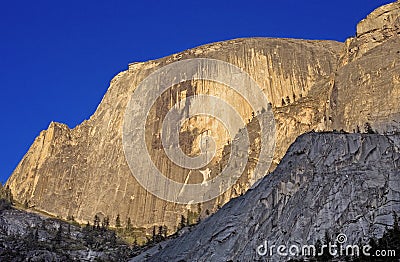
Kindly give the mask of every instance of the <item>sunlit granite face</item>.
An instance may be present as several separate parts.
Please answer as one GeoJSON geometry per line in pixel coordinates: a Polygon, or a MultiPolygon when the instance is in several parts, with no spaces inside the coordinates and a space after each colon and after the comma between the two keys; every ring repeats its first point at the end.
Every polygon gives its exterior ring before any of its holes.
{"type": "MultiPolygon", "coordinates": [[[[317,41],[258,38],[240,39],[210,44],[156,60],[130,64],[129,69],[116,75],[102,101],[90,119],[72,129],[62,124],[53,123],[38,136],[7,182],[17,200],[23,203],[26,199],[30,206],[60,217],[74,216],[76,220],[83,223],[93,219],[94,215],[114,217],[120,214],[123,222],[130,217],[134,226],[149,228],[155,225],[167,225],[171,233],[175,231],[180,217],[199,210],[197,205],[181,205],[161,200],[144,190],[132,175],[125,158],[122,142],[122,129],[125,111],[130,97],[140,82],[157,69],[176,61],[191,58],[211,58],[231,63],[249,74],[258,84],[270,102],[276,120],[276,148],[270,172],[277,166],[289,147],[299,135],[312,130],[318,131],[337,130],[357,131],[357,126],[362,130],[367,121],[375,131],[392,131],[398,128],[400,83],[398,26],[399,16],[399,1],[375,11],[359,24],[357,37],[348,40],[345,44],[332,41],[317,41]]],[[[188,171],[174,167],[164,153],[158,136],[163,116],[175,104],[189,95],[211,94],[222,98],[237,108],[242,117],[248,119],[247,128],[251,138],[251,157],[254,162],[258,162],[258,151],[259,129],[253,120],[253,113],[240,96],[229,92],[226,87],[211,82],[193,81],[172,88],[159,99],[150,113],[146,127],[146,137],[150,155],[154,162],[169,177],[178,180],[188,171]]],[[[199,153],[198,138],[205,132],[212,132],[216,138],[217,154],[208,167],[212,174],[221,168],[224,163],[224,154],[230,152],[229,139],[224,130],[217,122],[204,118],[187,120],[182,130],[180,140],[183,149],[189,156],[199,153]]],[[[217,198],[201,205],[201,216],[205,216],[206,210],[212,213],[232,198],[243,194],[254,184],[248,178],[254,167],[251,163],[246,167],[244,174],[232,188],[217,198]]],[[[197,171],[202,178],[204,173],[197,171]]]]}

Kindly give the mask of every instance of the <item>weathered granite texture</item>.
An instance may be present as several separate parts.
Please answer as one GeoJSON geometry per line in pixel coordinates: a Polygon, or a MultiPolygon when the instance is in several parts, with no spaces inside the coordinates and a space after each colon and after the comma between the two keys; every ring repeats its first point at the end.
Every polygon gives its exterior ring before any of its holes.
{"type": "MultiPolygon", "coordinates": [[[[276,118],[276,150],[271,171],[275,168],[291,143],[300,135],[313,129],[317,131],[340,129],[355,131],[367,122],[375,129],[383,132],[395,130],[398,126],[400,93],[399,66],[400,51],[398,31],[399,1],[376,10],[358,25],[356,37],[348,40],[345,44],[331,41],[316,41],[260,38],[240,39],[206,45],[153,61],[129,64],[129,69],[114,77],[107,92],[93,116],[72,130],[63,124],[51,123],[48,130],[41,132],[8,181],[16,199],[22,202],[28,200],[31,206],[62,217],[72,215],[79,221],[84,222],[92,219],[94,215],[115,217],[119,213],[124,222],[129,216],[135,226],[149,227],[164,224],[173,231],[180,216],[197,207],[179,205],[163,201],[150,194],[137,183],[127,165],[122,147],[122,129],[124,113],[130,96],[140,82],[158,68],[177,60],[198,57],[220,59],[240,67],[256,81],[270,101],[276,118]]],[[[201,94],[213,94],[221,97],[234,106],[244,118],[252,119],[252,112],[242,99],[219,84],[198,81],[183,84],[172,88],[159,99],[150,115],[147,130],[150,153],[156,164],[171,178],[179,181],[187,170],[176,169],[164,155],[157,134],[163,120],[157,116],[163,116],[173,104],[190,95],[201,94]]],[[[219,125],[206,118],[188,123],[182,131],[183,150],[191,156],[198,152],[197,142],[200,135],[209,129],[216,134],[218,153],[210,168],[219,169],[218,165],[223,162],[224,152],[229,152],[228,138],[219,125]]],[[[202,210],[215,211],[216,207],[245,192],[252,184],[244,175],[233,188],[217,199],[204,204],[202,210]]],[[[257,152],[257,127],[248,127],[254,137],[252,147],[257,152]]],[[[259,161],[255,152],[253,161],[259,161]]],[[[252,172],[250,165],[246,172],[252,172]]]]}
{"type": "Polygon", "coordinates": [[[381,132],[398,130],[400,126],[400,112],[399,107],[400,99],[400,1],[380,7],[374,11],[357,25],[357,36],[346,41],[346,49],[341,59],[340,66],[335,75],[333,88],[330,103],[332,109],[331,116],[332,123],[331,127],[338,130],[343,129],[351,132],[358,129],[362,130],[367,122],[371,124],[372,128],[381,132]]]}
{"type": "MultiPolygon", "coordinates": [[[[92,219],[94,215],[115,217],[119,213],[123,222],[130,216],[134,225],[148,227],[165,224],[173,231],[181,214],[186,214],[189,207],[166,202],[155,197],[142,188],[131,174],[126,161],[122,146],[122,128],[125,109],[131,94],[140,81],[156,69],[176,60],[197,57],[213,58],[229,62],[243,69],[262,87],[276,113],[277,127],[277,144],[273,167],[277,164],[289,146],[299,134],[314,129],[322,130],[323,118],[325,114],[325,102],[328,97],[330,78],[336,68],[343,44],[331,41],[316,41],[258,38],[254,39],[240,39],[206,45],[158,60],[131,64],[128,70],[120,73],[112,80],[109,88],[98,108],[92,117],[73,129],[58,123],[51,123],[48,130],[41,132],[8,181],[16,199],[22,202],[28,200],[30,205],[36,208],[61,217],[72,215],[79,221],[84,222],[92,219]]],[[[186,170],[181,170],[171,166],[170,162],[163,153],[157,133],[161,126],[162,118],[172,105],[189,95],[198,94],[209,94],[221,97],[234,107],[246,119],[252,119],[250,107],[244,103],[242,98],[229,91],[226,87],[210,82],[193,82],[174,87],[160,98],[149,117],[147,128],[150,153],[154,162],[172,178],[179,181],[186,170]]],[[[182,142],[185,153],[194,154],[198,151],[196,140],[206,130],[212,130],[217,138],[218,155],[213,162],[216,169],[228,140],[223,130],[211,120],[199,119],[190,123],[182,129],[182,142]]],[[[219,198],[204,205],[203,212],[208,209],[212,212],[219,205],[226,203],[230,198],[244,193],[254,183],[243,178],[234,187],[219,198]]]]}
{"type": "Polygon", "coordinates": [[[290,258],[278,256],[275,248],[274,256],[259,256],[255,250],[267,240],[269,246],[285,244],[288,248],[292,245],[314,245],[318,239],[323,240],[326,231],[334,240],[339,233],[346,234],[348,239],[346,244],[358,244],[360,238],[364,244],[368,243],[369,237],[382,237],[386,226],[393,227],[393,211],[400,213],[400,135],[322,133],[309,133],[299,137],[291,147],[274,172],[262,179],[254,189],[248,190],[246,194],[230,201],[217,212],[180,237],[168,241],[136,257],[132,261],[285,261],[290,258]]]}

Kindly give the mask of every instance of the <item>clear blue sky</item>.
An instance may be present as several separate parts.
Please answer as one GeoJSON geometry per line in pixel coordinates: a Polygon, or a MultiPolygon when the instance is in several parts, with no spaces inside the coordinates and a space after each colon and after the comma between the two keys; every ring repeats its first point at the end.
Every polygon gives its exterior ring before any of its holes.
{"type": "Polygon", "coordinates": [[[356,23],[377,7],[393,1],[373,0],[338,0],[334,1],[312,0],[294,0],[272,1],[265,0],[229,1],[208,0],[196,1],[156,1],[152,0],[132,1],[73,0],[65,1],[2,1],[0,8],[0,69],[1,87],[0,104],[2,115],[0,134],[0,181],[5,181],[19,162],[41,130],[46,129],[51,121],[64,122],[70,127],[74,127],[92,114],[106,91],[110,80],[118,72],[127,69],[128,62],[143,61],[161,57],[207,43],[241,37],[286,37],[310,39],[331,39],[342,41],[355,34],[356,23]]]}

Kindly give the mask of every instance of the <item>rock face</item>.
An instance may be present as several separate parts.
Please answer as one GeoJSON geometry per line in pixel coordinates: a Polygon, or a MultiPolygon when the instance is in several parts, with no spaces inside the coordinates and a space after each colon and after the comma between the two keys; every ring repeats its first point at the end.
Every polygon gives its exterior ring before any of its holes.
{"type": "MultiPolygon", "coordinates": [[[[359,24],[357,31],[357,36],[344,44],[331,41],[316,41],[254,38],[234,40],[206,45],[153,61],[129,64],[129,69],[114,77],[107,92],[93,116],[73,129],[58,123],[51,123],[47,131],[42,131],[7,182],[17,200],[21,202],[27,201],[37,209],[62,217],[73,216],[80,222],[91,221],[94,215],[115,217],[119,213],[124,222],[129,216],[136,227],[148,227],[166,224],[173,232],[180,215],[198,207],[180,205],[164,201],[152,195],[140,186],[132,175],[125,158],[122,143],[122,129],[125,110],[131,95],[140,82],[157,69],[176,61],[191,58],[209,58],[222,60],[237,66],[250,75],[258,84],[271,103],[276,122],[276,148],[271,171],[275,168],[291,143],[300,135],[311,130],[319,131],[337,129],[353,130],[369,122],[374,129],[387,130],[395,129],[400,109],[398,105],[400,92],[398,41],[399,1],[378,9],[359,24]],[[387,119],[395,120],[388,123],[387,119]]],[[[249,119],[248,130],[253,135],[252,150],[257,152],[257,127],[253,127],[252,112],[241,99],[223,86],[211,82],[194,81],[173,87],[157,100],[146,127],[146,137],[152,159],[168,176],[178,180],[188,171],[171,168],[170,162],[163,153],[158,135],[163,115],[175,104],[190,95],[209,94],[221,97],[236,108],[243,118],[249,119]]],[[[194,156],[199,150],[196,142],[205,131],[216,133],[218,152],[209,169],[218,169],[218,165],[223,162],[224,154],[230,150],[227,142],[229,138],[216,123],[204,118],[187,123],[181,134],[184,152],[194,156]]],[[[207,209],[212,211],[232,198],[242,194],[253,185],[246,175],[253,170],[249,165],[244,175],[232,188],[218,198],[203,204],[202,213],[207,209]]],[[[258,161],[256,152],[253,161],[258,161]]]]}
{"type": "Polygon", "coordinates": [[[346,49],[341,59],[340,66],[335,75],[334,82],[330,103],[332,110],[332,128],[339,130],[343,129],[351,132],[358,129],[362,129],[367,122],[371,124],[372,128],[382,132],[398,130],[400,117],[399,108],[400,96],[400,2],[398,1],[378,8],[357,25],[357,36],[346,41],[346,49]]]}
{"type": "Polygon", "coordinates": [[[213,215],[200,223],[190,232],[168,242],[161,249],[157,246],[131,261],[255,261],[271,259],[270,261],[287,261],[288,257],[277,256],[276,249],[272,255],[260,256],[255,250],[267,241],[269,247],[282,245],[291,246],[314,245],[318,239],[322,240],[326,232],[334,240],[339,233],[347,235],[347,244],[358,244],[360,237],[363,244],[368,243],[369,237],[381,237],[386,227],[393,227],[393,212],[400,212],[400,135],[387,136],[371,134],[309,133],[299,137],[291,147],[274,172],[262,180],[255,188],[250,190],[243,196],[233,199],[213,215]]]}
{"type": "MultiPolygon", "coordinates": [[[[62,217],[73,216],[79,221],[84,222],[92,219],[94,215],[115,217],[119,213],[123,222],[130,216],[134,225],[148,227],[165,224],[173,231],[181,214],[187,214],[187,207],[158,199],[144,190],[133,177],[125,159],[122,144],[122,128],[125,109],[132,93],[140,82],[153,71],[175,60],[198,57],[218,59],[238,66],[254,78],[267,96],[276,114],[277,126],[277,142],[275,158],[275,165],[284,154],[287,148],[299,134],[321,126],[325,112],[325,102],[328,97],[330,78],[336,67],[343,44],[330,41],[312,41],[281,39],[241,39],[207,45],[154,61],[130,64],[129,70],[119,73],[111,82],[110,87],[92,118],[73,129],[58,123],[51,123],[48,130],[41,132],[6,184],[12,189],[15,198],[22,202],[26,200],[37,209],[62,217]]],[[[236,106],[241,115],[246,119],[251,119],[252,112],[240,98],[227,91],[226,87],[209,82],[192,83],[174,87],[160,98],[150,118],[147,132],[149,136],[150,153],[155,162],[170,175],[178,176],[180,171],[169,167],[169,161],[157,146],[161,143],[154,134],[158,133],[162,120],[154,118],[166,113],[171,105],[190,94],[212,94],[223,98],[230,104],[236,106]]],[[[195,141],[202,132],[212,130],[219,139],[216,146],[222,152],[228,140],[225,134],[208,120],[201,120],[193,124],[189,122],[189,129],[182,131],[186,153],[195,154],[197,149],[195,141]]],[[[247,190],[253,184],[244,178],[234,187],[219,198],[205,204],[204,212],[206,208],[212,210],[247,190]]],[[[213,163],[216,163],[223,158],[221,153],[213,163]]]]}

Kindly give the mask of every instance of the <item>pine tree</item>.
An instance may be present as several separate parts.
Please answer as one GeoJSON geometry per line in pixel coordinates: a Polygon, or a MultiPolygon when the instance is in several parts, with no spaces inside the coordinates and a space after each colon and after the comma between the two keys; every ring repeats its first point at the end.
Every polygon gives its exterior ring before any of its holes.
{"type": "Polygon", "coordinates": [[[100,219],[98,215],[95,215],[94,220],[93,229],[100,229],[100,219]]]}
{"type": "Polygon", "coordinates": [[[159,226],[158,229],[157,237],[157,241],[161,241],[164,240],[163,227],[164,226],[159,226]]]}
{"type": "Polygon", "coordinates": [[[5,188],[0,184],[0,210],[6,209],[10,208],[13,203],[13,198],[9,186],[6,186],[5,188]]]}
{"type": "Polygon", "coordinates": [[[118,213],[115,221],[115,226],[116,228],[120,228],[121,226],[120,216],[118,213]]]}
{"type": "Polygon", "coordinates": [[[157,227],[153,226],[152,237],[152,243],[155,243],[156,241],[156,228],[157,227]]]}
{"type": "Polygon", "coordinates": [[[6,195],[6,199],[12,206],[13,202],[13,198],[11,190],[9,186],[7,184],[5,191],[6,195]]]}
{"type": "Polygon", "coordinates": [[[200,214],[202,210],[201,205],[201,203],[198,203],[197,206],[197,212],[200,214]]]}
{"type": "Polygon", "coordinates": [[[133,228],[132,227],[131,219],[132,218],[128,217],[126,225],[126,230],[129,231],[133,228]]]}
{"type": "Polygon", "coordinates": [[[179,230],[183,229],[186,225],[186,219],[183,214],[182,216],[181,214],[181,219],[179,224],[178,226],[178,230],[179,230]]]}
{"type": "Polygon", "coordinates": [[[168,230],[167,226],[165,224],[163,227],[163,235],[164,239],[167,238],[168,230]]]}
{"type": "Polygon", "coordinates": [[[369,122],[368,122],[366,123],[365,123],[364,127],[365,133],[372,134],[374,134],[375,133],[372,128],[369,122]]]}
{"type": "Polygon", "coordinates": [[[108,229],[109,227],[109,217],[107,216],[103,218],[102,224],[102,228],[104,229],[108,229]]]}
{"type": "Polygon", "coordinates": [[[187,224],[185,223],[187,222],[185,216],[183,215],[181,215],[180,228],[184,228],[187,224]]]}

